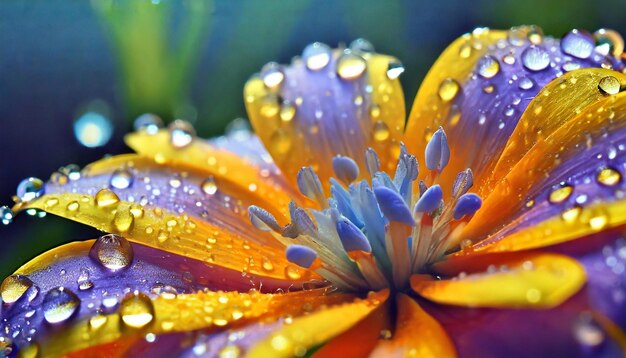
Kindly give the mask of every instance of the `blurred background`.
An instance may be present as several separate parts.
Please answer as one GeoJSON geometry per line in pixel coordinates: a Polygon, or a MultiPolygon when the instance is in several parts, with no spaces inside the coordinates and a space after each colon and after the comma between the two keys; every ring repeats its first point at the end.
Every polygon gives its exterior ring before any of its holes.
{"type": "MultiPolygon", "coordinates": [[[[230,120],[245,116],[241,90],[247,78],[269,61],[288,62],[309,43],[319,41],[335,46],[362,37],[372,42],[378,52],[396,55],[407,68],[401,78],[409,107],[421,80],[440,52],[454,39],[478,26],[502,28],[525,24],[538,24],[548,35],[559,36],[572,28],[597,29],[605,26],[626,34],[626,2],[622,0],[585,1],[445,0],[432,1],[392,0],[363,1],[303,0],[283,1],[199,0],[1,0],[0,5],[0,192],[0,205],[11,205],[16,186],[24,177],[35,176],[45,180],[61,166],[73,163],[83,166],[106,155],[129,152],[121,140],[139,114],[147,112],[158,114],[167,122],[181,117],[192,122],[200,136],[218,136],[230,120]],[[80,137],[80,129],[90,125],[100,128],[99,137],[80,137]]],[[[0,276],[4,277],[36,255],[61,243],[95,237],[99,232],[49,215],[43,219],[20,214],[9,226],[0,225],[0,276]]]]}

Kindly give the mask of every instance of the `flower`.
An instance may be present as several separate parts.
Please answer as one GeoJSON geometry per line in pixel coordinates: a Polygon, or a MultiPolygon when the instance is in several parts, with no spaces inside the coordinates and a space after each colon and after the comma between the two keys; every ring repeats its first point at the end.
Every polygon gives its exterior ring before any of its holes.
{"type": "Polygon", "coordinates": [[[166,131],[157,129],[154,117],[142,116],[140,129],[126,140],[137,153],[106,158],[78,172],[63,168],[46,183],[31,177],[18,186],[19,201],[10,213],[26,210],[42,210],[90,225],[109,233],[97,239],[63,245],[32,260],[1,283],[4,352],[28,355],[119,355],[320,356],[545,356],[616,355],[625,350],[626,244],[622,233],[626,222],[623,173],[626,169],[623,140],[626,116],[621,36],[610,30],[569,32],[561,41],[543,35],[538,27],[526,26],[504,31],[478,29],[450,44],[427,75],[415,100],[406,128],[403,98],[398,79],[403,67],[395,58],[375,53],[370,43],[360,40],[341,50],[315,42],[288,66],[270,63],[248,81],[243,94],[255,135],[236,121],[227,136],[207,141],[196,138],[190,124],[175,120],[166,131]]]}

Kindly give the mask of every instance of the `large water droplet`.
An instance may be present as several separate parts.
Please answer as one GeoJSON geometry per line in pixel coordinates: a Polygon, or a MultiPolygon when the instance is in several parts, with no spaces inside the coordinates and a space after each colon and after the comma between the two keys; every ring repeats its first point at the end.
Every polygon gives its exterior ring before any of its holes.
{"type": "Polygon", "coordinates": [[[297,110],[295,105],[288,101],[284,101],[281,106],[280,113],[280,117],[283,122],[290,122],[295,117],[296,113],[297,110]]]}
{"type": "Polygon", "coordinates": [[[342,79],[349,80],[353,80],[358,78],[365,73],[367,66],[365,59],[357,54],[351,53],[345,53],[340,56],[337,62],[337,73],[342,79]]]}
{"type": "Polygon", "coordinates": [[[460,87],[459,83],[455,80],[451,78],[447,78],[442,81],[439,87],[438,94],[441,99],[445,102],[447,102],[455,98],[459,91],[460,87]]]}
{"type": "Polygon", "coordinates": [[[3,225],[7,225],[11,223],[13,219],[13,213],[11,209],[7,206],[1,206],[0,209],[0,221],[1,221],[3,225]]]}
{"type": "Polygon", "coordinates": [[[498,74],[500,70],[500,65],[497,59],[490,55],[486,55],[479,60],[477,65],[478,73],[481,76],[485,78],[491,78],[498,74]]]}
{"type": "Polygon", "coordinates": [[[352,51],[364,53],[371,53],[375,52],[375,49],[373,45],[368,41],[362,38],[358,38],[350,43],[349,47],[352,51]]]}
{"type": "Polygon", "coordinates": [[[519,83],[519,88],[524,90],[528,90],[533,88],[534,84],[532,80],[532,79],[525,77],[521,79],[519,83]]]}
{"type": "Polygon", "coordinates": [[[109,187],[117,189],[125,189],[129,188],[132,184],[134,179],[133,175],[126,169],[118,169],[113,172],[109,181],[109,187]]]}
{"type": "Polygon", "coordinates": [[[173,147],[178,149],[183,148],[190,144],[192,142],[195,135],[195,130],[189,122],[179,119],[171,123],[169,127],[170,138],[170,142],[173,147]]]}
{"type": "Polygon", "coordinates": [[[563,52],[577,58],[584,59],[588,58],[592,53],[595,47],[595,43],[592,35],[585,31],[574,29],[567,33],[561,40],[560,44],[563,52]]]}
{"type": "Polygon", "coordinates": [[[33,286],[33,282],[27,277],[19,274],[15,274],[5,278],[0,286],[0,296],[4,303],[12,303],[16,301],[22,297],[29,288],[33,286]]]}
{"type": "Polygon", "coordinates": [[[308,69],[314,71],[320,70],[327,66],[330,61],[332,53],[331,49],[326,45],[322,43],[316,42],[309,45],[304,49],[302,56],[308,69]]]}
{"type": "Polygon", "coordinates": [[[120,236],[112,234],[108,234],[102,236],[96,240],[93,246],[91,247],[89,255],[107,269],[114,271],[126,268],[133,262],[133,250],[131,244],[124,238],[120,236]]]}
{"type": "Polygon", "coordinates": [[[57,287],[48,291],[43,300],[42,306],[45,320],[50,323],[54,324],[63,322],[67,320],[76,312],[80,305],[80,300],[73,292],[66,288],[62,287],[57,287]]]}
{"type": "Polygon", "coordinates": [[[42,195],[44,191],[44,184],[42,180],[34,177],[29,177],[29,178],[22,180],[18,185],[16,192],[16,194],[22,202],[27,202],[32,200],[42,195]]]}
{"type": "Polygon", "coordinates": [[[113,224],[118,231],[123,233],[128,232],[131,228],[134,222],[134,215],[132,214],[130,205],[126,202],[125,205],[120,205],[116,210],[113,220],[113,224]]]}
{"type": "Polygon", "coordinates": [[[279,89],[285,78],[284,72],[279,64],[275,62],[271,62],[264,65],[262,69],[260,75],[263,82],[266,87],[270,90],[274,91],[279,89]]]}
{"type": "Polygon", "coordinates": [[[579,217],[583,209],[579,206],[575,206],[575,207],[568,209],[561,213],[561,217],[565,222],[570,223],[574,223],[579,217]]]}
{"type": "Polygon", "coordinates": [[[396,60],[389,62],[388,67],[386,73],[388,79],[393,80],[397,78],[403,73],[404,73],[405,69],[404,65],[400,62],[396,60]]]}
{"type": "Polygon", "coordinates": [[[108,189],[100,189],[95,195],[95,202],[98,207],[108,207],[116,204],[120,202],[119,198],[112,190],[108,189]]]}
{"type": "Polygon", "coordinates": [[[614,186],[618,184],[621,180],[621,176],[620,172],[612,168],[605,168],[600,171],[597,175],[597,181],[601,184],[607,186],[614,186]]]}
{"type": "Polygon", "coordinates": [[[158,116],[154,114],[149,113],[145,113],[136,118],[134,122],[134,129],[137,131],[144,132],[151,135],[157,134],[162,126],[163,128],[163,123],[162,119],[158,116]]]}
{"type": "Polygon", "coordinates": [[[600,29],[593,34],[595,41],[597,51],[605,55],[611,55],[617,57],[621,56],[624,51],[624,41],[621,35],[617,32],[613,30],[607,29],[600,29]]]}
{"type": "Polygon", "coordinates": [[[109,118],[105,114],[94,111],[90,111],[81,115],[74,123],[74,135],[81,145],[91,148],[103,146],[108,143],[113,133],[113,126],[109,118]]]}
{"type": "Polygon", "coordinates": [[[532,45],[525,49],[522,53],[521,57],[523,65],[529,70],[534,71],[540,71],[545,69],[549,66],[550,62],[550,56],[543,48],[538,46],[532,45]]]}
{"type": "Polygon", "coordinates": [[[154,310],[152,302],[146,294],[137,292],[126,294],[120,304],[119,313],[124,324],[129,327],[136,328],[140,328],[144,327],[154,320],[154,310]]]}
{"type": "Polygon", "coordinates": [[[213,177],[208,177],[208,178],[204,180],[201,184],[201,188],[204,193],[208,195],[214,195],[217,191],[218,188],[215,181],[213,177]]]}
{"type": "Polygon", "coordinates": [[[563,185],[550,192],[549,197],[549,202],[555,204],[561,203],[568,199],[571,195],[573,191],[573,187],[570,185],[563,185]]]}
{"type": "Polygon", "coordinates": [[[614,95],[620,92],[620,83],[618,79],[613,76],[606,76],[599,81],[598,86],[602,93],[610,95],[614,95]]]}

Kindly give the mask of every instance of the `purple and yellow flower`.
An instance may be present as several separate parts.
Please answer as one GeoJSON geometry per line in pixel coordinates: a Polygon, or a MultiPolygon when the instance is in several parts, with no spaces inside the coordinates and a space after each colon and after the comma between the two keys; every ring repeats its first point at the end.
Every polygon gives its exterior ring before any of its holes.
{"type": "Polygon", "coordinates": [[[174,121],[168,129],[159,129],[155,116],[141,116],[138,131],[127,136],[127,144],[138,153],[105,158],[78,171],[61,170],[45,183],[31,177],[20,184],[14,211],[41,210],[90,225],[108,233],[97,239],[64,245],[38,256],[2,282],[1,341],[7,354],[54,356],[219,356],[223,357],[338,356],[496,357],[507,356],[621,356],[626,350],[626,242],[623,233],[626,223],[626,138],[626,85],[622,38],[612,30],[570,31],[560,40],[544,36],[538,27],[526,26],[504,31],[478,29],[451,43],[431,69],[420,88],[405,128],[405,105],[398,77],[404,69],[396,58],[376,53],[370,43],[358,39],[347,48],[332,49],[321,43],[311,44],[290,65],[268,64],[244,86],[244,99],[255,135],[237,121],[225,136],[207,141],[197,138],[188,122],[174,121]]]}

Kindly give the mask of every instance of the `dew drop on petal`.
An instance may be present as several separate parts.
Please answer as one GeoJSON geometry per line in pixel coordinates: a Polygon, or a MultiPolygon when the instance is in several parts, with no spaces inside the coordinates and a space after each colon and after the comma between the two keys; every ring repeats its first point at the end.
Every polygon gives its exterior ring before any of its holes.
{"type": "Polygon", "coordinates": [[[352,53],[345,53],[340,56],[337,62],[337,73],[339,77],[345,80],[353,80],[358,78],[362,76],[365,72],[367,68],[367,63],[364,58],[356,54],[352,53]]]}
{"type": "Polygon", "coordinates": [[[541,47],[532,45],[525,49],[522,53],[521,57],[524,67],[531,71],[540,71],[545,69],[549,66],[550,62],[550,57],[548,53],[541,47]]]}
{"type": "Polygon", "coordinates": [[[179,149],[183,148],[187,146],[192,142],[195,135],[195,130],[189,122],[179,119],[171,123],[168,129],[170,136],[170,142],[173,147],[179,149]]]}
{"type": "Polygon", "coordinates": [[[573,187],[569,185],[565,185],[557,188],[551,192],[550,191],[549,198],[548,198],[550,203],[555,204],[561,203],[568,199],[571,195],[573,191],[573,187]]]}
{"type": "Polygon", "coordinates": [[[32,200],[42,195],[44,191],[44,184],[42,180],[34,177],[29,177],[29,178],[22,180],[18,185],[16,192],[17,197],[23,202],[27,202],[32,200]]]}
{"type": "Polygon", "coordinates": [[[89,272],[85,269],[81,269],[80,272],[78,279],[77,277],[77,282],[79,290],[84,291],[84,290],[88,290],[94,287],[94,285],[92,281],[89,280],[90,276],[89,272]]]}
{"type": "Polygon", "coordinates": [[[9,225],[12,221],[14,216],[12,210],[7,206],[0,206],[0,223],[1,221],[3,225],[9,225]]]}
{"type": "Polygon", "coordinates": [[[133,175],[126,169],[118,169],[113,172],[109,181],[109,187],[117,189],[125,189],[129,188],[132,184],[134,179],[133,175]]]}
{"type": "Polygon", "coordinates": [[[595,42],[591,34],[590,34],[585,31],[574,29],[566,34],[561,40],[560,45],[563,52],[567,54],[577,58],[584,59],[590,57],[594,50],[595,46],[595,42]]]}
{"type": "Polygon", "coordinates": [[[577,320],[574,325],[574,335],[577,341],[582,344],[586,346],[593,347],[598,346],[603,343],[605,339],[605,335],[603,331],[588,313],[583,313],[577,320]]]}
{"type": "Polygon", "coordinates": [[[381,142],[387,140],[390,136],[390,132],[389,128],[385,122],[381,121],[377,121],[374,123],[373,130],[373,136],[375,141],[381,142]]]}
{"type": "Polygon", "coordinates": [[[442,81],[439,87],[438,94],[441,99],[445,102],[449,102],[456,97],[459,91],[460,87],[459,83],[455,80],[451,78],[447,78],[442,81]]]}
{"type": "Polygon", "coordinates": [[[137,131],[146,133],[152,135],[156,134],[163,126],[163,122],[161,118],[154,114],[149,113],[145,113],[136,118],[134,122],[134,129],[137,131]]]}
{"type": "Polygon", "coordinates": [[[279,89],[285,78],[284,72],[282,70],[281,66],[275,62],[271,62],[264,65],[262,69],[260,75],[266,88],[270,90],[275,91],[279,89]]]}
{"type": "Polygon", "coordinates": [[[284,130],[278,129],[272,135],[270,139],[270,146],[273,152],[280,154],[286,154],[291,149],[292,141],[290,136],[284,130]]]}
{"type": "Polygon", "coordinates": [[[236,358],[240,357],[241,351],[237,346],[233,344],[229,344],[221,349],[219,352],[219,358],[236,358]]]}
{"type": "Polygon", "coordinates": [[[45,320],[50,323],[54,324],[63,322],[67,320],[76,312],[80,305],[80,299],[70,290],[63,287],[57,287],[47,292],[43,300],[42,307],[45,320]]]}
{"type": "Polygon", "coordinates": [[[101,189],[96,193],[94,197],[96,205],[101,208],[108,207],[112,206],[120,202],[119,198],[112,190],[108,189],[101,189]]]}
{"type": "Polygon", "coordinates": [[[375,49],[371,42],[368,41],[362,38],[358,38],[350,43],[349,47],[352,51],[364,53],[371,53],[375,52],[375,49]]]}
{"type": "Polygon", "coordinates": [[[100,314],[96,314],[89,319],[89,325],[90,329],[95,330],[99,329],[101,327],[108,321],[108,317],[106,315],[100,314]]]}
{"type": "Polygon", "coordinates": [[[481,76],[485,78],[491,78],[498,74],[500,70],[500,65],[497,59],[490,55],[486,55],[479,60],[477,65],[478,73],[481,76]]]}
{"type": "Polygon", "coordinates": [[[596,50],[604,55],[611,55],[617,57],[621,56],[624,51],[624,41],[621,35],[617,32],[613,30],[607,29],[600,29],[593,34],[594,40],[595,40],[596,50]]]}
{"type": "Polygon", "coordinates": [[[154,308],[151,300],[146,294],[138,292],[130,293],[125,296],[120,303],[119,314],[124,324],[129,327],[134,328],[140,328],[144,327],[154,320],[154,308]]]}
{"type": "Polygon", "coordinates": [[[281,106],[279,115],[282,121],[284,122],[288,122],[292,121],[295,116],[297,111],[296,106],[291,103],[292,102],[284,101],[281,106]]]}
{"type": "Polygon", "coordinates": [[[126,203],[126,205],[119,205],[115,212],[113,220],[113,224],[119,232],[128,232],[131,228],[134,222],[134,216],[131,212],[131,208],[129,204],[126,203]]]}
{"type": "Polygon", "coordinates": [[[33,282],[27,277],[19,274],[15,274],[5,278],[0,286],[0,296],[4,303],[11,303],[15,302],[23,296],[29,288],[33,286],[33,282]]]}
{"type": "Polygon", "coordinates": [[[112,271],[120,270],[128,267],[133,262],[133,250],[131,244],[124,238],[120,236],[112,234],[106,234],[97,239],[91,248],[89,256],[106,268],[112,271]]]}
{"type": "Polygon", "coordinates": [[[599,183],[606,186],[614,186],[618,184],[621,180],[621,176],[620,172],[612,168],[605,168],[598,173],[596,178],[599,183]]]}
{"type": "Polygon", "coordinates": [[[386,73],[388,79],[392,80],[396,79],[405,71],[405,67],[404,66],[401,62],[397,61],[391,61],[388,65],[388,67],[386,73]]]}
{"type": "Polygon", "coordinates": [[[572,223],[576,222],[579,217],[581,212],[582,212],[582,208],[579,206],[575,206],[575,207],[568,209],[561,213],[561,217],[564,221],[568,223],[572,223]]]}
{"type": "Polygon", "coordinates": [[[599,81],[598,86],[598,87],[602,93],[610,95],[614,95],[620,92],[620,83],[618,79],[613,76],[606,76],[599,81]]]}
{"type": "Polygon", "coordinates": [[[316,71],[320,70],[327,66],[330,61],[332,53],[330,47],[322,43],[316,42],[309,45],[303,50],[302,57],[305,62],[306,66],[309,70],[316,71]]]}
{"type": "Polygon", "coordinates": [[[208,195],[213,195],[217,192],[218,188],[216,183],[213,177],[208,177],[208,178],[204,180],[201,184],[201,188],[204,193],[208,195]]]}

